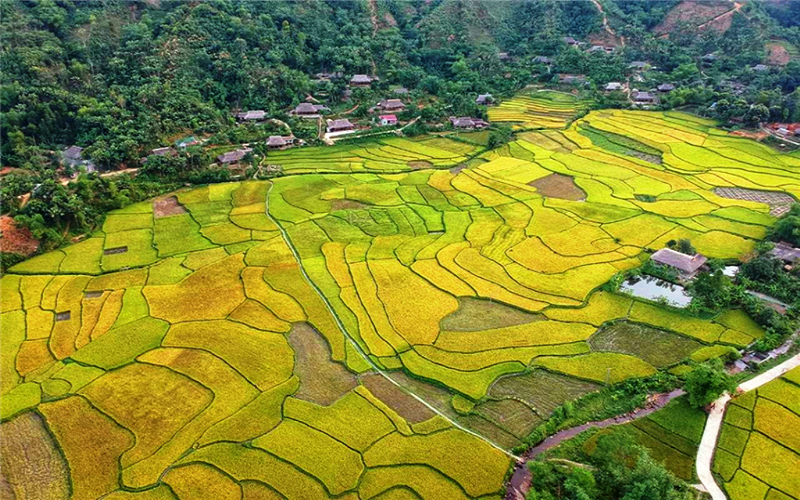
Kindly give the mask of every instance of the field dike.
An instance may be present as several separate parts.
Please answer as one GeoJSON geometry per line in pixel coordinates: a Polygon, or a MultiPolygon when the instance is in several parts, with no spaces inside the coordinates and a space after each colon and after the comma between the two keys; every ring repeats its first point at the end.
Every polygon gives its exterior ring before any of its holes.
{"type": "Polygon", "coordinates": [[[265,203],[265,214],[278,228],[284,241],[292,253],[295,260],[304,279],[321,299],[334,319],[338,328],[358,354],[372,367],[374,371],[385,378],[397,387],[424,405],[432,412],[446,420],[452,425],[460,430],[484,441],[501,452],[518,461],[520,458],[483,436],[471,430],[464,427],[414,393],[410,391],[393,379],[390,375],[375,364],[363,351],[358,343],[351,337],[325,295],[311,279],[307,273],[297,250],[283,227],[270,213],[269,202],[274,183],[270,182],[265,203]]]}

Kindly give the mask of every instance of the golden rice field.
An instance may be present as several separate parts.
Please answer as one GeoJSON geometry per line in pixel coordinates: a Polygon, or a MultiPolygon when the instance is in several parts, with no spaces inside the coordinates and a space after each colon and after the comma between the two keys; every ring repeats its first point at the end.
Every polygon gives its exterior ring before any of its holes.
{"type": "Polygon", "coordinates": [[[713,470],[721,479],[730,500],[771,499],[785,499],[800,498],[800,478],[797,473],[800,468],[800,438],[796,432],[800,422],[800,368],[796,368],[785,375],[755,390],[734,398],[728,406],[714,458],[713,470]]]}
{"type": "Polygon", "coordinates": [[[7,485],[19,494],[51,498],[188,499],[211,494],[226,498],[499,499],[512,457],[506,454],[562,403],[616,382],[677,368],[683,361],[670,346],[690,354],[715,345],[745,346],[764,333],[740,311],[704,321],[598,289],[618,272],[639,266],[647,249],[661,248],[669,239],[688,238],[709,257],[734,258],[751,250],[774,220],[767,205],[716,196],[713,187],[731,185],[800,193],[800,158],[780,155],[757,143],[724,135],[710,122],[681,113],[594,112],[562,131],[527,133],[502,148],[483,153],[464,143],[438,138],[360,144],[359,159],[391,147],[407,152],[391,173],[353,169],[351,161],[333,161],[328,153],[355,159],[346,147],[290,150],[277,157],[305,172],[268,181],[219,184],[174,193],[186,213],[158,217],[149,201],[111,213],[101,228],[84,241],[18,264],[2,280],[2,445],[7,485]],[[553,174],[571,177],[587,197],[581,202],[540,195],[530,183],[553,174]],[[595,337],[602,324],[623,320],[660,329],[659,351],[635,335],[641,328],[595,337]],[[630,151],[648,150],[648,161],[593,140],[582,129],[607,132],[630,151]],[[439,168],[418,168],[424,160],[439,168]]]}
{"type": "Polygon", "coordinates": [[[564,127],[579,113],[588,107],[589,103],[570,94],[552,91],[537,91],[539,92],[521,93],[511,99],[502,101],[498,105],[488,108],[488,115],[490,122],[497,123],[507,122],[512,123],[515,130],[538,129],[559,129],[564,127]]]}

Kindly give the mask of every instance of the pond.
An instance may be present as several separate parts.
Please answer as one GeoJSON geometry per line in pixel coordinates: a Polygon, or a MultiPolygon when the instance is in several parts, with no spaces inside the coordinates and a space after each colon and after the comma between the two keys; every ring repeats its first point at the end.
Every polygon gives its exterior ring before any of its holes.
{"type": "Polygon", "coordinates": [[[629,292],[636,297],[642,298],[655,301],[664,298],[672,305],[679,307],[685,307],[691,302],[691,298],[685,291],[684,287],[650,276],[638,276],[629,279],[622,284],[620,288],[622,292],[629,292]]]}

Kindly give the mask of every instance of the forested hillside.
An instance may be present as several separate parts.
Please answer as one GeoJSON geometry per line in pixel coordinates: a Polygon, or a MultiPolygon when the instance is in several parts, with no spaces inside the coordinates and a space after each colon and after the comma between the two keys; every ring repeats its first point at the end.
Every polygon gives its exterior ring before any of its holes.
{"type": "MultiPolygon", "coordinates": [[[[490,93],[502,100],[528,85],[558,86],[563,75],[580,75],[582,85],[560,89],[580,93],[597,107],[629,107],[630,96],[603,92],[608,82],[628,82],[642,90],[666,83],[678,87],[659,101],[662,110],[691,104],[702,115],[752,126],[764,121],[800,121],[800,63],[797,58],[800,36],[791,2],[616,1],[482,0],[245,1],[223,0],[207,2],[90,0],[11,0],[0,3],[0,95],[2,166],[15,169],[4,178],[0,207],[41,238],[51,227],[78,233],[92,227],[106,211],[169,189],[179,182],[199,183],[227,179],[228,170],[205,170],[218,154],[252,141],[262,143],[276,129],[238,127],[234,113],[254,109],[289,123],[295,137],[314,143],[320,139],[317,124],[293,120],[287,112],[303,101],[323,102],[336,115],[364,118],[368,108],[400,87],[410,104],[402,118],[416,121],[407,136],[449,125],[449,116],[487,117],[485,108],[475,104],[476,95],[490,93]],[[83,148],[83,158],[105,171],[137,167],[149,151],[195,135],[207,145],[183,157],[149,162],[136,179],[83,178],[83,187],[66,188],[66,179],[78,171],[58,169],[64,149],[74,145],[83,148]],[[354,73],[377,77],[370,88],[349,89],[348,80],[354,73]],[[631,70],[634,61],[646,61],[648,71],[631,70]],[[41,185],[28,205],[20,199],[41,185]],[[770,64],[764,72],[751,69],[762,63],[770,64]]],[[[499,130],[500,141],[508,138],[508,131],[499,130]]]]}
{"type": "MultiPolygon", "coordinates": [[[[390,82],[415,87],[446,98],[479,91],[509,91],[531,79],[530,67],[503,68],[495,56],[500,49],[520,58],[532,54],[557,55],[563,36],[585,37],[601,28],[602,15],[591,2],[530,1],[508,2],[438,0],[431,2],[390,1],[369,3],[308,1],[288,2],[177,2],[59,1],[44,0],[33,2],[2,2],[2,71],[3,151],[5,164],[20,165],[26,160],[23,145],[49,148],[74,143],[93,146],[87,153],[102,164],[112,165],[137,159],[142,149],[186,128],[198,133],[214,133],[226,122],[233,108],[262,108],[274,113],[302,100],[310,90],[314,72],[377,73],[390,82]]],[[[764,29],[757,32],[743,15],[723,36],[713,31],[689,41],[682,32],[673,33],[675,40],[658,40],[649,32],[677,2],[604,2],[612,24],[628,41],[629,56],[651,57],[652,63],[669,72],[700,54],[716,50],[733,56],[730,66],[756,64],[763,56],[764,29]]],[[[584,54],[565,54],[559,66],[566,72],[585,72],[593,67],[584,54]]],[[[791,24],[788,5],[771,7],[785,24],[791,24]]],[[[799,77],[795,68],[791,82],[769,82],[790,91],[799,77]]],[[[798,41],[797,29],[780,28],[798,41]]]]}

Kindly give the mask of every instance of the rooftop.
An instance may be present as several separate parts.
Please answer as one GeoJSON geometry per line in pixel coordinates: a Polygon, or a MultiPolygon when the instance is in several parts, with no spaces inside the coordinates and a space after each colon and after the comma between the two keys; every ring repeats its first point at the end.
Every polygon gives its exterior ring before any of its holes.
{"type": "Polygon", "coordinates": [[[769,253],[775,257],[786,262],[793,263],[800,260],[800,248],[794,248],[789,242],[782,241],[778,243],[769,253]]]}
{"type": "Polygon", "coordinates": [[[71,146],[65,150],[63,154],[66,158],[75,159],[82,159],[82,154],[83,148],[76,146],[71,146]]]}
{"type": "Polygon", "coordinates": [[[664,248],[656,252],[651,256],[651,260],[677,269],[686,273],[694,273],[707,262],[707,258],[700,254],[692,256],[681,253],[668,248],[664,248]]]}
{"type": "Polygon", "coordinates": [[[327,126],[329,130],[332,129],[351,128],[355,126],[347,119],[337,119],[335,120],[330,120],[327,126]]]}
{"type": "Polygon", "coordinates": [[[368,84],[372,82],[372,79],[368,76],[364,74],[356,74],[351,78],[350,82],[353,83],[364,83],[368,84]]]}
{"type": "Polygon", "coordinates": [[[222,163],[232,163],[237,162],[244,158],[248,153],[252,152],[252,149],[248,148],[244,148],[239,150],[231,151],[218,156],[217,159],[222,163]]]}
{"type": "Polygon", "coordinates": [[[263,120],[266,116],[266,111],[262,110],[251,110],[241,113],[237,113],[237,118],[244,120],[263,120]]]}

